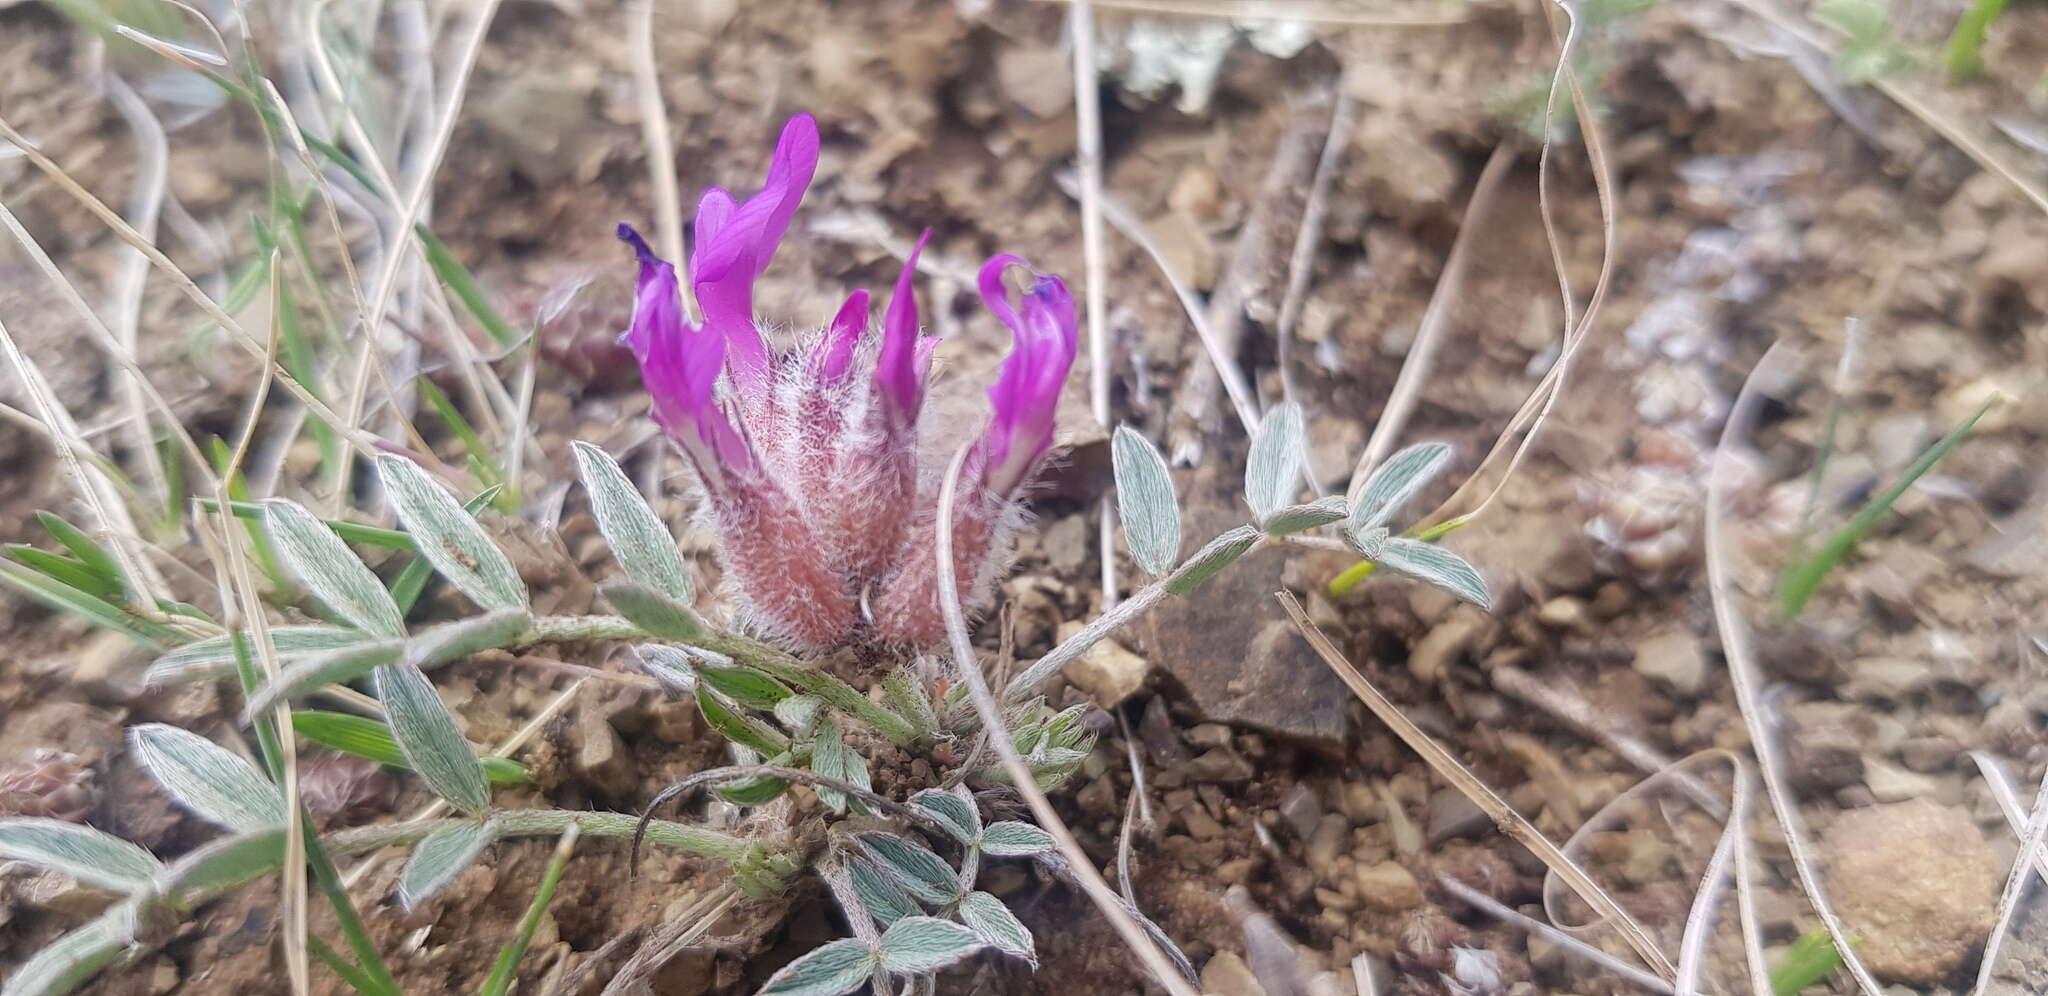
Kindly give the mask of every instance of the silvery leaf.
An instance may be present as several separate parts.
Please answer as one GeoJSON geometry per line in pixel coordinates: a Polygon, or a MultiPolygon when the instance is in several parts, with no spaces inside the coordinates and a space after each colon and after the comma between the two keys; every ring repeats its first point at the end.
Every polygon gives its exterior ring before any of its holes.
{"type": "Polygon", "coordinates": [[[600,586],[600,592],[619,614],[652,636],[679,641],[689,641],[702,635],[702,624],[688,607],[648,587],[630,580],[614,580],[600,586]]]}
{"type": "Polygon", "coordinates": [[[999,950],[1024,960],[1036,968],[1035,943],[1030,932],[1000,899],[986,892],[973,891],[961,900],[958,912],[962,920],[980,939],[999,950]]]}
{"type": "Polygon", "coordinates": [[[656,679],[668,690],[692,695],[697,688],[698,678],[689,653],[673,647],[657,644],[644,644],[633,647],[633,655],[643,670],[656,679]]]}
{"type": "MultiPolygon", "coordinates": [[[[183,645],[159,657],[145,672],[144,684],[151,687],[182,682],[232,676],[236,670],[236,657],[232,634],[224,634],[183,645]]],[[[315,653],[348,647],[371,638],[363,632],[355,629],[324,625],[272,626],[269,633],[277,659],[287,663],[315,653]]]]}
{"type": "Polygon", "coordinates": [[[999,821],[988,826],[980,836],[979,846],[984,853],[994,856],[1027,856],[1047,852],[1057,845],[1050,834],[1036,826],[1019,821],[999,821]]]}
{"type": "Polygon", "coordinates": [[[822,699],[807,695],[793,695],[776,703],[772,710],[777,719],[792,731],[800,731],[810,726],[825,704],[822,699]]]}
{"type": "Polygon", "coordinates": [[[589,442],[576,441],[571,444],[599,529],[628,578],[678,603],[689,605],[693,596],[690,577],[673,538],[610,454],[589,442]]]}
{"type": "Polygon", "coordinates": [[[1305,426],[1301,407],[1293,402],[1286,402],[1269,411],[1259,426],[1248,455],[1245,479],[1246,497],[1255,519],[1262,520],[1274,511],[1288,504],[1300,485],[1302,465],[1305,459],[1305,426]]]}
{"type": "Polygon", "coordinates": [[[133,893],[147,888],[164,866],[152,854],[137,845],[89,827],[51,819],[21,818],[0,821],[0,860],[21,862],[62,873],[77,880],[118,892],[133,893]]]}
{"type": "Polygon", "coordinates": [[[283,701],[303,695],[330,684],[343,684],[368,675],[379,667],[399,660],[407,645],[399,640],[384,639],[345,647],[306,656],[283,668],[277,676],[264,683],[245,703],[241,719],[245,726],[283,701]]]}
{"type": "Polygon", "coordinates": [[[412,910],[437,893],[474,862],[484,849],[497,838],[499,828],[495,821],[460,822],[434,831],[418,841],[400,874],[398,893],[400,903],[406,910],[412,910]]]}
{"type": "Polygon", "coordinates": [[[1206,545],[1177,570],[1167,580],[1168,591],[1174,594],[1184,594],[1198,587],[1251,549],[1259,537],[1257,531],[1249,526],[1239,526],[1220,535],[1206,545]]]}
{"type": "Polygon", "coordinates": [[[61,996],[84,984],[119,958],[133,943],[135,912],[131,904],[121,904],[49,943],[15,970],[0,990],[0,996],[61,996]]]}
{"type": "Polygon", "coordinates": [[[1437,545],[1401,537],[1385,539],[1375,560],[1383,567],[1431,584],[1483,609],[1490,609],[1491,603],[1483,578],[1472,565],[1456,554],[1437,545]]]}
{"type": "Polygon", "coordinates": [[[157,887],[161,893],[182,903],[202,899],[275,873],[282,865],[285,852],[285,827],[277,826],[212,841],[183,856],[159,876],[157,887]]]}
{"type": "Polygon", "coordinates": [[[331,528],[293,501],[273,499],[265,503],[265,526],[280,561],[313,597],[351,625],[375,636],[401,637],[405,631],[401,612],[380,580],[331,528]]]}
{"type": "Polygon", "coordinates": [[[964,844],[972,844],[981,831],[981,821],[976,806],[970,801],[954,793],[939,789],[926,789],[915,794],[911,800],[912,804],[925,812],[942,824],[951,835],[964,844]]]}
{"type": "Polygon", "coordinates": [[[1112,456],[1116,484],[1118,509],[1127,542],[1134,560],[1148,573],[1156,577],[1168,574],[1177,562],[1181,539],[1180,512],[1166,461],[1149,441],[1127,426],[1120,426],[1112,438],[1112,456]]]}
{"type": "Polygon", "coordinates": [[[921,914],[925,911],[871,860],[863,857],[854,857],[846,863],[857,895],[863,905],[881,928],[885,929],[899,919],[921,914]]]}
{"type": "Polygon", "coordinates": [[[131,744],[142,765],[171,796],[203,818],[236,832],[247,833],[285,824],[286,817],[284,799],[278,788],[246,760],[191,732],[165,724],[151,723],[131,728],[131,744]]]}
{"type": "Polygon", "coordinates": [[[851,938],[844,938],[826,944],[799,957],[774,974],[760,991],[759,996],[838,996],[855,991],[869,980],[877,963],[877,957],[864,942],[851,938]]]}
{"type": "Polygon", "coordinates": [[[411,461],[394,454],[381,454],[377,460],[380,476],[401,520],[413,537],[422,555],[453,585],[485,610],[525,608],[528,596],[524,583],[511,562],[455,497],[411,461]]]}
{"type": "Polygon", "coordinates": [[[1261,532],[1271,535],[1286,535],[1314,528],[1344,519],[1347,515],[1343,495],[1333,495],[1308,503],[1288,506],[1277,509],[1260,521],[1261,532]]]}
{"type": "Polygon", "coordinates": [[[467,813],[480,813],[489,805],[488,781],[476,754],[455,724],[454,718],[430,682],[418,668],[401,662],[380,667],[375,672],[376,693],[386,709],[387,723],[409,765],[434,793],[467,813]]]}
{"type": "MultiPolygon", "coordinates": [[[[816,774],[842,781],[863,789],[871,788],[869,772],[864,761],[847,747],[837,724],[828,719],[817,725],[810,766],[816,774]]],[[[849,799],[845,792],[822,785],[814,786],[817,796],[836,812],[844,812],[850,805],[855,814],[866,813],[867,807],[857,799],[849,799]]]]}
{"type": "Polygon", "coordinates": [[[883,933],[878,948],[882,969],[897,974],[924,974],[936,972],[969,956],[985,945],[970,929],[955,923],[928,916],[914,916],[900,919],[883,933]]]}
{"type": "Polygon", "coordinates": [[[1387,526],[1393,515],[1440,474],[1452,455],[1451,446],[1437,442],[1426,442],[1409,446],[1394,454],[1374,470],[1352,504],[1347,530],[1354,533],[1371,528],[1387,526]]]}
{"type": "Polygon", "coordinates": [[[934,853],[922,845],[893,834],[871,832],[858,835],[857,839],[864,850],[895,883],[916,898],[928,903],[940,904],[952,901],[959,892],[954,872],[934,853]]]}

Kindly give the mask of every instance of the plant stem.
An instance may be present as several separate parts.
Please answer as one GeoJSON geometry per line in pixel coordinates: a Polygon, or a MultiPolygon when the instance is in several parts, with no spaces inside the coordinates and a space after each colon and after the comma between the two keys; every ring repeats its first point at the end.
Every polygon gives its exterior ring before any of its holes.
{"type": "Polygon", "coordinates": [[[733,656],[735,660],[797,686],[823,700],[830,705],[854,716],[872,727],[898,746],[907,746],[918,738],[917,730],[910,721],[875,703],[850,685],[829,673],[778,653],[733,656]]]}
{"type": "Polygon", "coordinates": [[[1145,586],[1094,620],[1014,678],[1004,690],[1003,699],[1010,704],[1034,691],[1067,664],[1117,629],[1133,620],[1161,601],[1169,594],[1167,578],[1145,586]]]}
{"type": "MultiPolygon", "coordinates": [[[[501,837],[552,836],[561,834],[574,824],[585,835],[611,837],[633,837],[640,824],[639,817],[620,813],[531,809],[499,811],[492,816],[499,826],[501,837]]],[[[718,832],[663,820],[649,821],[644,838],[662,845],[730,863],[746,859],[758,845],[753,841],[718,832]]],[[[329,837],[327,843],[335,854],[357,854],[389,846],[414,844],[434,831],[468,821],[447,818],[368,826],[341,831],[329,837]]]]}

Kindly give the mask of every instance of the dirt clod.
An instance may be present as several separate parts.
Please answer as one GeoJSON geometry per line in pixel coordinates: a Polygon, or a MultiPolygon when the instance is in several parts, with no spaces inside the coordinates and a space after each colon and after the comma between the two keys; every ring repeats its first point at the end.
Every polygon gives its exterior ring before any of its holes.
{"type": "Polygon", "coordinates": [[[1993,923],[2002,877],[2001,862],[1967,812],[1920,799],[1844,812],[1824,833],[1822,844],[1829,888],[1851,934],[1863,939],[1857,950],[1878,977],[1916,985],[1933,985],[1946,979],[1983,943],[1993,923]]]}

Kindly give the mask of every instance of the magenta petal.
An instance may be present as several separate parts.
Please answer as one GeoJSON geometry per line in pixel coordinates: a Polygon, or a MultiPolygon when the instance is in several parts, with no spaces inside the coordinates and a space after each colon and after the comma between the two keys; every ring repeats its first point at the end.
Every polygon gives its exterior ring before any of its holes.
{"type": "Polygon", "coordinates": [[[730,193],[719,187],[713,187],[706,190],[700,199],[693,225],[694,250],[691,258],[693,270],[701,271],[706,247],[715,241],[720,231],[724,229],[737,208],[737,203],[730,193]]]}
{"type": "Polygon", "coordinates": [[[985,262],[978,274],[978,287],[986,307],[1008,327],[1014,330],[1019,326],[1018,317],[1008,300],[1008,291],[1003,282],[1003,274],[1009,266],[1021,266],[1029,269],[1028,263],[1017,255],[1005,253],[991,258],[985,262]]]}
{"type": "Polygon", "coordinates": [[[876,371],[877,382],[901,412],[914,415],[921,401],[923,381],[916,360],[919,320],[914,289],[915,265],[932,232],[927,228],[907,257],[894,289],[883,320],[883,340],[876,371]]]}
{"type": "Polygon", "coordinates": [[[693,282],[708,325],[727,339],[737,380],[749,386],[758,385],[769,369],[768,351],[752,321],[753,284],[769,264],[816,170],[819,142],[815,121],[805,113],[792,118],[783,129],[761,192],[734,207],[730,195],[714,189],[700,203],[693,282]]]}
{"type": "Polygon", "coordinates": [[[833,383],[844,377],[851,364],[855,349],[868,324],[870,294],[865,289],[853,291],[826,329],[823,337],[813,352],[811,361],[819,379],[826,383],[833,383]]]}
{"type": "Polygon", "coordinates": [[[634,247],[639,264],[634,316],[623,338],[639,360],[646,388],[652,400],[656,419],[667,433],[696,457],[709,480],[720,464],[735,470],[751,466],[751,452],[715,402],[714,392],[726,345],[720,336],[691,328],[683,319],[679,298],[679,283],[673,265],[655,255],[642,237],[628,225],[619,225],[618,236],[634,247]]]}
{"type": "Polygon", "coordinates": [[[998,256],[981,270],[980,284],[986,304],[1012,329],[1014,345],[995,384],[989,388],[994,418],[980,445],[986,484],[994,493],[1005,494],[1021,484],[1049,447],[1060,393],[1078,349],[1078,331],[1073,302],[1065,284],[1055,277],[1040,275],[1024,296],[1021,317],[1002,293],[1001,270],[1011,261],[1028,266],[1015,256],[998,256]]]}

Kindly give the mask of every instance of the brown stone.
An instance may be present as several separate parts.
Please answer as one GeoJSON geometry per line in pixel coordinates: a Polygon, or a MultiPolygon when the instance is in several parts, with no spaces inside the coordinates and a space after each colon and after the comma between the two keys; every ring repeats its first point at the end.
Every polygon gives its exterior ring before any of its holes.
{"type": "Polygon", "coordinates": [[[1829,890],[1850,934],[1862,939],[1857,951],[1875,975],[1888,980],[1923,986],[1941,983],[1978,951],[1993,925],[2003,877],[2000,859],[1965,810],[1919,799],[1843,812],[1824,834],[1822,841],[1829,890]]]}
{"type": "MultiPolygon", "coordinates": [[[[1183,685],[1206,721],[1257,728],[1304,746],[1339,756],[1343,750],[1350,723],[1351,693],[1308,647],[1289,622],[1272,595],[1281,588],[1285,558],[1295,554],[1285,549],[1248,554],[1187,595],[1170,598],[1153,610],[1138,630],[1146,636],[1140,653],[1183,685]]],[[[1189,550],[1246,519],[1234,477],[1205,468],[1185,499],[1184,532],[1189,550]]]]}

